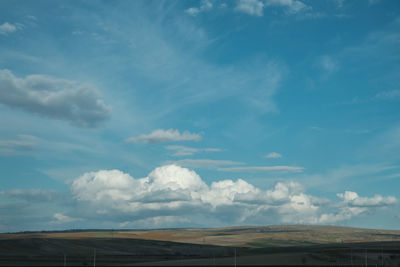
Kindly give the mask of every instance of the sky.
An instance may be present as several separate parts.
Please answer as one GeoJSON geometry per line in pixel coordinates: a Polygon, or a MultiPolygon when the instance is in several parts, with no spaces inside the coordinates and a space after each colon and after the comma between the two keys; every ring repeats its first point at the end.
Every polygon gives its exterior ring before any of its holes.
{"type": "Polygon", "coordinates": [[[334,225],[389,229],[400,229],[400,2],[387,0],[320,0],[316,1],[296,0],[108,1],[15,1],[1,0],[0,9],[0,232],[94,228],[123,229],[180,227],[215,227],[240,225],[304,224],[334,225]]]}

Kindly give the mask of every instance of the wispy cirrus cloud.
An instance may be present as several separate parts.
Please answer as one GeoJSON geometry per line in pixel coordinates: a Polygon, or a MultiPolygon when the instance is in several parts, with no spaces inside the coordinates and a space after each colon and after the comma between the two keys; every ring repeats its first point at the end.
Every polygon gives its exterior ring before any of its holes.
{"type": "MultiPolygon", "coordinates": [[[[302,178],[307,186],[315,188],[316,187],[327,192],[333,192],[337,191],[342,190],[344,181],[348,184],[351,182],[354,182],[361,178],[365,181],[367,177],[376,176],[382,176],[388,173],[395,171],[399,166],[380,163],[375,163],[373,164],[361,164],[347,165],[343,166],[327,171],[324,173],[310,175],[306,175],[302,178]]],[[[381,153],[378,157],[381,158],[381,153]]]]}
{"type": "Polygon", "coordinates": [[[245,163],[241,162],[240,162],[228,160],[224,160],[204,159],[182,159],[184,160],[173,161],[169,161],[166,163],[171,163],[176,164],[180,166],[198,168],[215,168],[220,166],[233,165],[240,165],[245,163]]]}
{"type": "Polygon", "coordinates": [[[297,0],[267,0],[265,4],[266,7],[284,7],[286,12],[289,14],[295,14],[301,12],[310,8],[311,7],[309,7],[301,1],[297,0]]]}
{"type": "Polygon", "coordinates": [[[395,100],[400,99],[400,90],[386,90],[388,91],[383,91],[376,94],[374,98],[374,99],[381,100],[395,100]]]}
{"type": "Polygon", "coordinates": [[[61,200],[66,196],[54,190],[36,189],[13,189],[11,190],[1,190],[0,192],[0,196],[8,198],[12,198],[17,199],[24,200],[28,202],[44,202],[61,200]]]}
{"type": "Polygon", "coordinates": [[[10,139],[6,140],[6,139],[0,140],[0,155],[22,155],[27,154],[33,151],[35,148],[37,144],[37,138],[32,136],[26,135],[18,135],[18,139],[10,139]]]}
{"type": "Polygon", "coordinates": [[[366,97],[360,97],[358,96],[353,98],[352,100],[344,102],[343,104],[349,105],[358,104],[365,104],[373,102],[382,101],[395,101],[400,100],[400,90],[396,89],[394,90],[384,90],[379,92],[372,96],[366,97]]]}
{"type": "Polygon", "coordinates": [[[265,156],[267,158],[277,159],[278,158],[282,158],[282,155],[280,153],[274,152],[272,152],[265,156]]]}
{"type": "Polygon", "coordinates": [[[281,166],[250,166],[236,167],[218,168],[219,171],[230,172],[301,172],[305,169],[303,167],[293,166],[287,166],[283,165],[281,166]]]}
{"type": "MultiPolygon", "coordinates": [[[[142,112],[147,117],[162,120],[167,116],[180,114],[182,109],[186,109],[194,104],[207,105],[229,98],[234,97],[248,109],[253,109],[263,112],[272,112],[278,110],[273,99],[288,71],[286,63],[277,59],[265,57],[259,60],[254,58],[245,59],[242,64],[228,66],[213,63],[198,55],[214,47],[220,37],[214,36],[206,29],[187,16],[178,16],[170,17],[169,13],[160,12],[159,20],[153,20],[146,16],[146,9],[141,15],[124,17],[129,23],[122,22],[120,17],[109,19],[106,25],[107,29],[106,35],[122,44],[128,43],[132,45],[124,48],[127,53],[106,55],[108,59],[114,62],[126,62],[126,64],[118,66],[122,73],[128,69],[137,74],[133,77],[131,82],[135,84],[135,92],[143,92],[151,87],[155,94],[149,94],[139,93],[130,100],[136,102],[130,106],[135,113],[142,112]],[[136,60],[126,61],[127,54],[136,60]]],[[[155,9],[161,11],[168,5],[155,9]]],[[[102,52],[100,57],[106,56],[102,52]]]]}
{"type": "Polygon", "coordinates": [[[218,152],[222,151],[221,149],[217,148],[197,148],[182,146],[174,145],[170,145],[165,148],[168,150],[174,151],[176,152],[172,155],[175,156],[188,156],[193,155],[197,153],[204,152],[218,152]]]}
{"type": "Polygon", "coordinates": [[[195,133],[190,133],[189,131],[185,131],[181,133],[178,129],[170,129],[166,130],[162,129],[158,129],[148,134],[143,134],[137,137],[131,137],[125,140],[130,143],[132,142],[137,143],[139,143],[154,144],[166,142],[187,141],[200,141],[202,137],[201,134],[195,133]]]}

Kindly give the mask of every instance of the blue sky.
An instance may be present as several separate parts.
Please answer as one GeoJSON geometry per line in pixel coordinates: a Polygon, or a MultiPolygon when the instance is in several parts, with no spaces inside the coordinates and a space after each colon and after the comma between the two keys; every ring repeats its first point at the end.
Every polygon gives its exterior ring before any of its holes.
{"type": "Polygon", "coordinates": [[[400,229],[400,108],[400,5],[398,1],[374,0],[365,1],[327,0],[318,1],[294,0],[265,0],[209,1],[0,1],[0,231],[84,228],[210,227],[233,225],[321,224],[400,229]]]}

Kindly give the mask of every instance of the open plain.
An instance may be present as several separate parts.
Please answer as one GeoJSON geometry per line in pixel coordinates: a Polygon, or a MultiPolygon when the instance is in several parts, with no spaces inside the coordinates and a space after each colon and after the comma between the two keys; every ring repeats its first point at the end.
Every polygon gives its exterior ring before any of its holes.
{"type": "Polygon", "coordinates": [[[205,266],[209,265],[224,266],[267,265],[336,265],[359,266],[363,265],[378,266],[400,266],[400,231],[364,229],[327,226],[310,226],[290,225],[290,226],[238,227],[203,229],[167,229],[145,230],[76,230],[57,232],[38,232],[8,233],[0,235],[0,266],[83,266],[133,266],[137,265],[148,266],[205,266]]]}

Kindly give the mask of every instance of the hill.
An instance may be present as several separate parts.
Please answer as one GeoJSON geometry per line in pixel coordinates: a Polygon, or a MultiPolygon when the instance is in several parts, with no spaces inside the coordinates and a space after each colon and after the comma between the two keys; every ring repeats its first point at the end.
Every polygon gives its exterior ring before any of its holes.
{"type": "Polygon", "coordinates": [[[239,227],[200,229],[166,229],[144,230],[103,230],[48,232],[0,234],[0,266],[64,266],[64,259],[67,266],[80,266],[93,265],[96,257],[96,266],[123,266],[140,265],[165,266],[178,265],[182,266],[211,265],[225,266],[242,265],[347,265],[368,264],[386,266],[400,266],[400,231],[364,229],[343,227],[325,226],[310,226],[291,225],[287,226],[239,227]]]}
{"type": "Polygon", "coordinates": [[[226,246],[254,247],[303,245],[318,244],[346,243],[400,241],[400,230],[387,230],[367,229],[333,226],[288,225],[279,225],[277,226],[248,226],[217,228],[171,229],[137,230],[89,230],[48,232],[1,234],[0,239],[37,238],[58,238],[65,239],[88,238],[108,238],[137,239],[167,241],[196,244],[226,246]]]}

